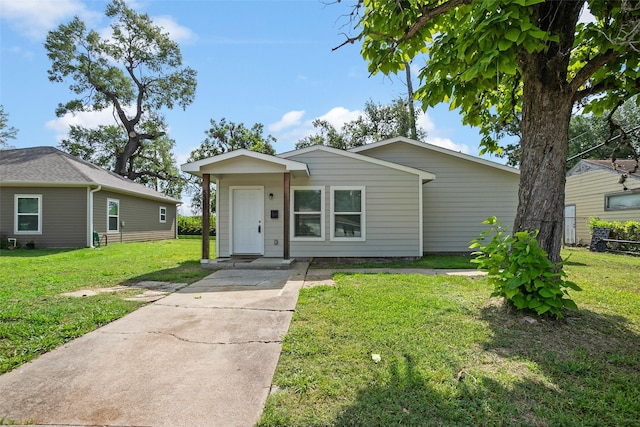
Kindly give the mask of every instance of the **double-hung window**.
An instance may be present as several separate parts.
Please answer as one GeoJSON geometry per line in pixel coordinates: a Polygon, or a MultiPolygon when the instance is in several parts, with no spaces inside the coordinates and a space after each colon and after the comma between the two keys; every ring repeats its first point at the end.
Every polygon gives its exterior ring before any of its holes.
{"type": "Polygon", "coordinates": [[[120,221],[119,218],[119,200],[115,199],[107,199],[107,232],[119,232],[120,221]]]}
{"type": "Polygon", "coordinates": [[[324,187],[292,187],[291,192],[293,201],[292,206],[292,240],[324,240],[324,187]]]}
{"type": "Polygon", "coordinates": [[[167,208],[165,207],[160,207],[159,210],[159,222],[162,223],[166,223],[167,215],[167,208]]]}
{"type": "Polygon", "coordinates": [[[14,232],[17,234],[42,234],[42,195],[18,194],[15,197],[15,223],[14,232]]]}
{"type": "Polygon", "coordinates": [[[331,240],[338,241],[365,241],[365,187],[337,187],[331,187],[331,240]]]}

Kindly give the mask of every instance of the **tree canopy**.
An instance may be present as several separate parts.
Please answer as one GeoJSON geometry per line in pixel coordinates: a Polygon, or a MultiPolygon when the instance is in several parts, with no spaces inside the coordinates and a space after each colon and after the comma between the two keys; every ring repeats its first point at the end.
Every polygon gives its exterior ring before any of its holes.
{"type": "Polygon", "coordinates": [[[9,147],[8,140],[11,139],[15,139],[18,131],[15,127],[8,125],[8,113],[5,113],[3,105],[0,105],[0,149],[7,148],[9,147]]]}
{"type": "MultiPolygon", "coordinates": [[[[597,116],[593,114],[574,114],[571,119],[569,129],[569,144],[567,164],[568,170],[582,159],[610,159],[614,161],[618,159],[637,159],[640,154],[640,109],[635,96],[625,102],[615,111],[607,112],[602,116],[597,116]]],[[[520,145],[516,143],[503,146],[500,156],[507,158],[507,165],[516,166],[520,165],[520,145]]],[[[520,129],[514,128],[509,133],[513,135],[520,135],[520,129]]]]}
{"type": "MultiPolygon", "coordinates": [[[[166,135],[166,125],[162,119],[157,117],[152,120],[141,122],[140,127],[144,132],[163,134],[150,143],[143,143],[137,151],[132,154],[126,166],[128,171],[137,176],[135,181],[172,197],[179,198],[185,182],[177,166],[173,153],[175,141],[166,135]]],[[[108,170],[114,170],[116,159],[126,145],[128,140],[127,134],[121,126],[111,125],[102,125],[93,129],[72,125],[68,137],[63,139],[59,145],[62,150],[108,170]]]]}
{"type": "MultiPolygon", "coordinates": [[[[205,132],[206,138],[198,147],[191,152],[187,161],[192,162],[240,149],[245,149],[266,154],[275,155],[275,149],[273,145],[277,140],[271,135],[264,136],[264,124],[256,123],[249,129],[242,123],[227,122],[225,117],[218,122],[211,118],[210,123],[211,127],[205,132]]],[[[202,179],[190,175],[185,191],[192,198],[192,212],[196,214],[202,212],[202,179]]],[[[215,212],[215,197],[212,198],[210,210],[215,212]]]]}
{"type": "Polygon", "coordinates": [[[70,81],[69,88],[77,97],[59,105],[56,113],[60,116],[70,112],[96,111],[111,107],[124,130],[128,140],[121,150],[115,152],[114,172],[134,180],[145,175],[145,171],[131,169],[131,158],[141,151],[146,143],[154,143],[165,134],[164,130],[144,128],[143,124],[153,122],[163,108],[172,108],[176,105],[184,108],[193,102],[196,88],[196,72],[191,68],[182,66],[182,57],[179,47],[161,27],[155,25],[148,15],[138,13],[128,7],[123,0],[114,0],[106,7],[106,16],[112,19],[110,35],[102,36],[94,30],[88,30],[84,22],[76,16],[70,23],[60,25],[57,29],[48,33],[45,46],[51,65],[48,75],[52,82],[70,81]]]}
{"type": "Polygon", "coordinates": [[[572,111],[577,105],[586,113],[602,114],[605,110],[612,110],[640,91],[640,2],[632,0],[584,0],[576,1],[536,0],[465,0],[369,1],[359,0],[350,16],[359,32],[344,43],[362,42],[362,54],[372,73],[394,73],[403,70],[407,61],[424,57],[424,66],[420,73],[421,85],[414,94],[425,108],[443,102],[460,111],[463,123],[479,127],[482,135],[482,151],[500,151],[495,135],[496,129],[518,122],[522,130],[519,202],[513,231],[539,230],[538,241],[553,261],[559,261],[563,222],[565,170],[568,147],[568,129],[572,111]],[[595,19],[585,22],[578,21],[585,6],[595,19]]]}
{"type": "MultiPolygon", "coordinates": [[[[313,121],[313,126],[320,131],[296,142],[296,149],[302,148],[314,145],[324,145],[340,149],[347,149],[398,136],[413,137],[412,130],[417,114],[413,111],[413,121],[410,106],[401,98],[397,98],[389,105],[377,104],[370,99],[365,105],[364,113],[355,120],[345,123],[339,131],[326,120],[317,119],[313,121]]],[[[426,137],[426,130],[417,128],[415,138],[422,139],[426,137]]]]}

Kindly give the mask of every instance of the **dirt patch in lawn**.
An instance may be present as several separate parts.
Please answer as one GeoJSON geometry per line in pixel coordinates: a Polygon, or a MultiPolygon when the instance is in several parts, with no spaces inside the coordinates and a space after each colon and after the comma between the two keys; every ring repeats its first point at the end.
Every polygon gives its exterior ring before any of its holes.
{"type": "Polygon", "coordinates": [[[62,296],[73,297],[87,297],[97,295],[101,293],[109,293],[127,291],[134,289],[140,290],[140,293],[132,297],[124,298],[127,300],[153,302],[186,286],[186,283],[175,283],[155,281],[144,281],[125,286],[118,286],[105,288],[85,289],[78,290],[61,294],[62,296]]]}

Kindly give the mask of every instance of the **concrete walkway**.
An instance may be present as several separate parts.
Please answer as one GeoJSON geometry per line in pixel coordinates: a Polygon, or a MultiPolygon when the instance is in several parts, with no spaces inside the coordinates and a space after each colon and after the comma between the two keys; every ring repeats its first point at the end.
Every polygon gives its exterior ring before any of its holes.
{"type": "MultiPolygon", "coordinates": [[[[333,285],[331,277],[336,270],[308,270],[308,263],[298,263],[290,270],[220,270],[201,280],[46,354],[0,377],[0,420],[51,426],[243,426],[252,426],[259,419],[269,391],[281,350],[281,341],[288,329],[301,286],[333,285]]],[[[365,273],[478,274],[477,270],[373,269],[346,269],[338,271],[365,273]]]]}
{"type": "Polygon", "coordinates": [[[252,426],[260,417],[280,354],[282,338],[287,331],[308,264],[299,262],[292,270],[271,271],[257,270],[221,270],[162,299],[40,357],[0,377],[0,419],[44,425],[87,426],[252,426]]]}

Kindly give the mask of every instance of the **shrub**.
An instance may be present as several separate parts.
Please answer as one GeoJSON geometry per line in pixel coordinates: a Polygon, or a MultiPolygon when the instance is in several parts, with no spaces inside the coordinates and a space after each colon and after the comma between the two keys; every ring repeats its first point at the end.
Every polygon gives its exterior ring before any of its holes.
{"type": "Polygon", "coordinates": [[[479,237],[473,240],[470,247],[479,249],[472,254],[476,256],[471,262],[478,264],[478,269],[487,271],[489,283],[495,287],[492,296],[503,297],[519,310],[533,310],[539,315],[550,315],[559,318],[563,317],[562,311],[564,307],[577,309],[575,302],[568,297],[568,288],[579,291],[580,287],[571,281],[565,280],[566,274],[561,263],[556,264],[550,261],[546,252],[539,247],[536,239],[538,231],[515,233],[513,237],[507,234],[507,229],[493,216],[482,223],[492,226],[479,237]]]}
{"type": "MultiPolygon", "coordinates": [[[[202,235],[202,218],[198,216],[178,216],[178,235],[202,235]]],[[[215,236],[216,217],[211,215],[210,222],[210,236],[215,236]]]]}
{"type": "MultiPolygon", "coordinates": [[[[621,240],[640,241],[640,221],[625,221],[627,222],[601,220],[596,217],[589,218],[589,227],[592,233],[595,228],[610,228],[610,233],[609,238],[614,239],[621,240]]],[[[618,244],[616,249],[627,251],[631,251],[640,252],[640,246],[636,245],[632,245],[618,244]]]]}

